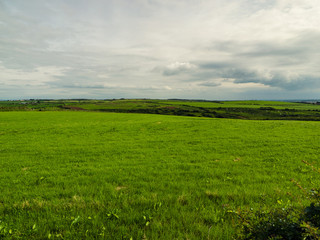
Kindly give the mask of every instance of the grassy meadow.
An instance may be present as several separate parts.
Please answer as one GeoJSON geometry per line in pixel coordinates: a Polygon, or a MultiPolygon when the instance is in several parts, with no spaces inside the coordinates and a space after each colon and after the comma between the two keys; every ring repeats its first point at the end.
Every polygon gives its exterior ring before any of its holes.
{"type": "Polygon", "coordinates": [[[301,161],[305,160],[318,166],[320,127],[317,121],[264,121],[142,114],[76,111],[14,111],[0,113],[0,180],[1,184],[0,205],[0,239],[232,239],[237,237],[237,220],[229,210],[250,208],[257,209],[290,203],[304,205],[303,199],[299,202],[302,192],[290,179],[297,181],[304,187],[309,188],[319,184],[317,175],[301,161]]]}

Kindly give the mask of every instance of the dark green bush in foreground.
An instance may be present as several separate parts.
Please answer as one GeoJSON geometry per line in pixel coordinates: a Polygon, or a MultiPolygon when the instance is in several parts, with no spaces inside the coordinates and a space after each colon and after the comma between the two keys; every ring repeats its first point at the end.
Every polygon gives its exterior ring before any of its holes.
{"type": "MultiPolygon", "coordinates": [[[[295,207],[289,203],[284,206],[282,202],[278,200],[279,206],[278,208],[255,211],[252,209],[244,211],[233,211],[240,218],[240,230],[241,232],[238,237],[240,239],[280,239],[293,240],[308,239],[306,240],[320,239],[320,195],[319,190],[312,190],[307,193],[299,184],[292,180],[298,187],[302,189],[311,203],[306,207],[295,207]]],[[[312,166],[313,170],[316,169],[312,166]]]]}

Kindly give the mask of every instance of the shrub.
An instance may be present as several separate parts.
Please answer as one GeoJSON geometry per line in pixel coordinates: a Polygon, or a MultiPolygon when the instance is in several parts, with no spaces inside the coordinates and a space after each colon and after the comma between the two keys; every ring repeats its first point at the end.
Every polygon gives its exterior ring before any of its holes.
{"type": "MultiPolygon", "coordinates": [[[[252,209],[244,211],[230,211],[237,215],[239,220],[238,224],[240,232],[237,238],[240,239],[254,239],[258,240],[273,239],[300,240],[301,239],[307,240],[320,239],[320,196],[319,191],[314,189],[307,193],[304,191],[308,200],[310,200],[310,204],[306,207],[294,207],[290,203],[285,206],[281,203],[276,207],[272,209],[262,210],[256,211],[252,209]]],[[[316,168],[305,161],[306,164],[311,166],[314,171],[320,172],[316,168]]],[[[293,180],[299,188],[303,189],[300,185],[293,180]]]]}

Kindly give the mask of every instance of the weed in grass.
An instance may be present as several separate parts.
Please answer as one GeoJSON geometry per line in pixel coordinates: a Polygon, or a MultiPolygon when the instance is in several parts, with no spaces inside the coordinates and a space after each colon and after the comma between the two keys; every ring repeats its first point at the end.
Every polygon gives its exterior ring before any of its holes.
{"type": "Polygon", "coordinates": [[[74,225],[78,224],[80,221],[80,216],[78,216],[75,218],[74,219],[71,223],[70,227],[72,227],[74,225]]]}

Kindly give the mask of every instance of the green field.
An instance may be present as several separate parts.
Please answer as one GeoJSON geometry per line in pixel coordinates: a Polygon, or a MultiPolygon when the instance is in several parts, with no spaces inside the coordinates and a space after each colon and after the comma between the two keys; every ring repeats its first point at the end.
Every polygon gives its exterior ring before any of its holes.
{"type": "Polygon", "coordinates": [[[320,121],[320,102],[308,103],[287,102],[267,101],[223,101],[167,100],[143,99],[129,99],[97,100],[75,99],[73,100],[35,100],[13,101],[0,101],[0,112],[7,111],[91,111],[100,112],[142,113],[185,116],[219,118],[257,120],[295,120],[320,121]]]}
{"type": "MultiPolygon", "coordinates": [[[[320,183],[316,174],[301,161],[305,160],[318,166],[320,127],[317,121],[266,121],[170,116],[145,114],[74,111],[62,111],[22,111],[0,112],[0,180],[1,184],[0,205],[0,239],[231,239],[237,237],[236,220],[229,210],[250,208],[257,209],[286,203],[299,204],[295,200],[303,194],[290,180],[295,179],[304,187],[309,188],[320,183]]],[[[92,104],[77,102],[68,105],[92,104]]],[[[301,204],[305,204],[303,198],[301,204]]]]}

